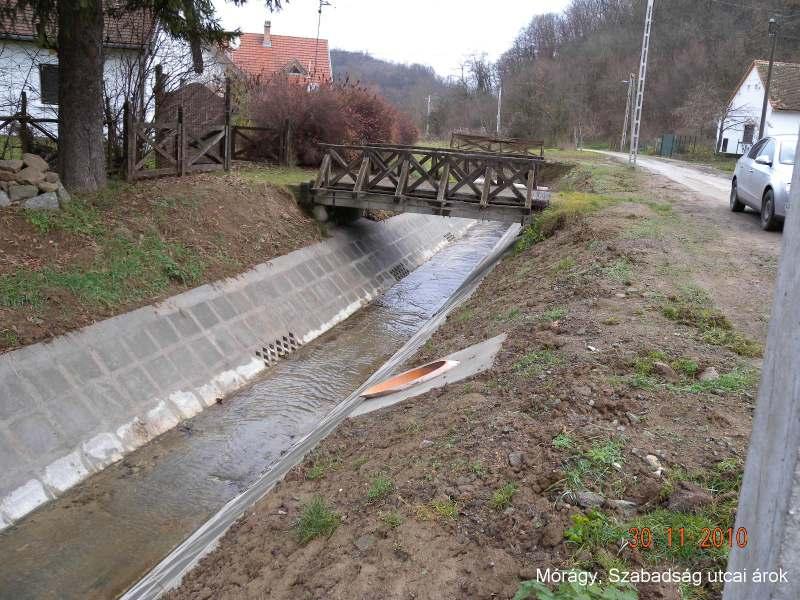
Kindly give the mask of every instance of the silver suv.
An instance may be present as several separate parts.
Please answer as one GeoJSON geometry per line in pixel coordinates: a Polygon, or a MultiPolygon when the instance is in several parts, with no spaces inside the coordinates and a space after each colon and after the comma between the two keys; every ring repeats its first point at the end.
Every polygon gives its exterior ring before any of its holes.
{"type": "Polygon", "coordinates": [[[755,143],[747,154],[743,155],[737,163],[733,178],[730,199],[730,209],[735,212],[742,212],[746,205],[761,213],[761,227],[766,230],[774,230],[780,228],[789,206],[789,195],[798,138],[796,135],[778,135],[761,139],[755,143]]]}

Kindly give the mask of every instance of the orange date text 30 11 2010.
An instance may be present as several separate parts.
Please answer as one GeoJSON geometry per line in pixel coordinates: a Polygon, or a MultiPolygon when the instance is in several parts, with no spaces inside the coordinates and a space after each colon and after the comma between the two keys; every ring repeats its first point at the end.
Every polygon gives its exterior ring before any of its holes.
{"type": "MultiPolygon", "coordinates": [[[[718,549],[726,546],[733,549],[734,545],[740,548],[746,547],[748,540],[747,528],[741,527],[737,529],[731,528],[726,529],[720,528],[702,528],[699,536],[689,532],[683,527],[675,528],[669,527],[664,530],[664,541],[667,547],[682,547],[688,544],[695,544],[702,549],[718,549]]],[[[630,547],[647,550],[652,549],[656,542],[652,530],[646,527],[642,528],[633,527],[628,530],[629,537],[627,541],[630,547]]]]}

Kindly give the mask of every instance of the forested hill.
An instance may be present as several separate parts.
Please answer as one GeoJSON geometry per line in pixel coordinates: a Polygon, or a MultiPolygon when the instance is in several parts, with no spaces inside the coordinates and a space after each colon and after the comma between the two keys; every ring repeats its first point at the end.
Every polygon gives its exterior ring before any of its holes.
{"type": "MultiPolygon", "coordinates": [[[[536,16],[497,64],[503,83],[512,134],[565,138],[579,125],[587,139],[616,135],[622,124],[627,87],[621,82],[638,69],[646,0],[573,0],[564,13],[536,16]]],[[[645,136],[674,130],[711,135],[712,124],[751,61],[769,56],[768,19],[779,14],[778,60],[800,61],[800,0],[656,0],[655,4],[643,126],[645,136]]]]}
{"type": "Polygon", "coordinates": [[[379,90],[383,96],[398,108],[410,115],[418,125],[423,125],[427,95],[436,93],[443,88],[443,83],[431,67],[416,64],[406,65],[381,60],[362,52],[353,52],[341,50],[332,50],[331,55],[334,77],[338,79],[348,78],[351,82],[373,87],[379,90]]]}

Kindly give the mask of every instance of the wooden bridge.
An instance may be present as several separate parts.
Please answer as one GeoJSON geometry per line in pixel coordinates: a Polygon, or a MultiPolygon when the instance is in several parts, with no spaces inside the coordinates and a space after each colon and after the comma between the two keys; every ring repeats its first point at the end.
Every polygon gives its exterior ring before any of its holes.
{"type": "Polygon", "coordinates": [[[461,150],[395,145],[368,145],[364,146],[323,144],[324,155],[320,169],[311,191],[314,204],[332,208],[368,209],[418,213],[510,222],[527,222],[535,211],[541,211],[549,205],[549,191],[538,187],[543,158],[538,156],[467,152],[461,150]]]}

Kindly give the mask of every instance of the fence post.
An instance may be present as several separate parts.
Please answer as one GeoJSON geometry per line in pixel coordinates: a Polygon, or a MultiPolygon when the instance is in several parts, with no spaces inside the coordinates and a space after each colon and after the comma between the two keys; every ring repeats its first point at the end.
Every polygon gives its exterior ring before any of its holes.
{"type": "Polygon", "coordinates": [[[223,167],[227,172],[231,167],[231,105],[231,82],[229,77],[226,77],[225,82],[224,111],[225,110],[224,118],[225,120],[224,124],[223,153],[223,167]]]}
{"type": "Polygon", "coordinates": [[[294,156],[294,152],[292,140],[293,140],[293,135],[291,122],[287,119],[284,126],[284,150],[285,154],[284,161],[285,166],[293,167],[295,162],[294,156]]]}
{"type": "Polygon", "coordinates": [[[130,102],[126,100],[123,107],[123,147],[125,170],[125,178],[129,183],[135,179],[136,157],[136,127],[130,107],[130,102]]]}
{"type": "Polygon", "coordinates": [[[32,143],[30,131],[28,125],[27,96],[26,92],[22,90],[20,98],[20,111],[19,116],[20,128],[20,132],[19,136],[20,140],[21,152],[26,153],[31,152],[32,148],[32,143]]]}
{"type": "Polygon", "coordinates": [[[186,167],[185,163],[187,151],[187,143],[184,126],[184,112],[183,105],[178,107],[177,118],[177,137],[176,141],[177,153],[177,175],[182,176],[186,174],[186,167]]]}

